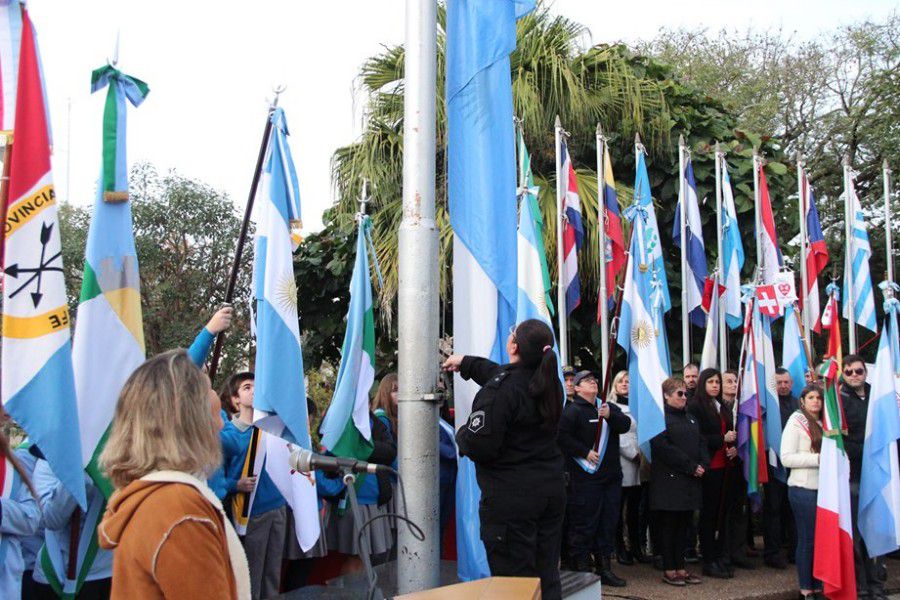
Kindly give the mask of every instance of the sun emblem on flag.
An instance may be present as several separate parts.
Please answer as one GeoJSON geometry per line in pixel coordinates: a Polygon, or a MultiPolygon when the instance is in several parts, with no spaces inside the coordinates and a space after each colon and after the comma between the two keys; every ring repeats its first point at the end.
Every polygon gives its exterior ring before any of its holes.
{"type": "Polygon", "coordinates": [[[275,299],[282,309],[288,311],[297,311],[297,301],[298,289],[295,281],[293,277],[286,275],[278,283],[276,289],[276,297],[275,299]]]}
{"type": "Polygon", "coordinates": [[[645,321],[638,321],[634,326],[631,333],[632,344],[642,349],[647,348],[650,344],[654,335],[652,326],[645,321]]]}

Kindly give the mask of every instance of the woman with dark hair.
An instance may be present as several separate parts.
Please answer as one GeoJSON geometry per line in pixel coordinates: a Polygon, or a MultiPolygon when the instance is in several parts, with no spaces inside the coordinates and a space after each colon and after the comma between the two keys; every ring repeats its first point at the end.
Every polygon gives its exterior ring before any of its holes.
{"type": "Polygon", "coordinates": [[[821,584],[813,578],[812,570],[820,451],[823,433],[821,422],[824,396],[821,386],[812,383],[802,390],[798,409],[789,417],[782,436],[780,452],[783,465],[791,470],[787,483],[789,499],[795,520],[797,533],[797,544],[795,555],[801,596],[805,598],[816,597],[821,591],[821,584]]]}
{"type": "Polygon", "coordinates": [[[686,395],[684,382],[679,378],[669,378],[663,382],[662,388],[665,404],[665,430],[650,440],[651,456],[650,509],[657,512],[659,528],[657,535],[660,545],[659,551],[662,556],[664,569],[663,582],[675,586],[701,583],[700,579],[685,570],[684,543],[693,511],[700,507],[702,490],[701,483],[709,463],[705,441],[700,434],[696,418],[685,410],[686,395]]]}
{"type": "Polygon", "coordinates": [[[563,472],[563,458],[555,440],[563,403],[562,387],[559,380],[559,368],[553,348],[554,334],[544,322],[532,319],[524,321],[510,331],[506,344],[509,364],[499,365],[487,359],[471,356],[451,355],[442,366],[446,371],[458,371],[464,379],[472,380],[483,387],[475,396],[469,420],[455,435],[460,455],[472,459],[476,468],[476,477],[482,493],[480,508],[481,539],[484,543],[491,572],[495,576],[541,577],[542,598],[550,600],[561,598],[559,563],[562,521],[566,503],[563,472]]]}
{"type": "Polygon", "coordinates": [[[717,369],[704,369],[700,374],[694,398],[688,402],[688,412],[696,418],[710,458],[709,468],[702,480],[703,494],[698,526],[703,564],[703,574],[715,578],[733,578],[733,572],[723,564],[723,536],[718,535],[724,528],[724,515],[733,499],[725,478],[736,476],[729,471],[730,462],[737,456],[737,449],[733,446],[737,436],[734,430],[733,413],[722,405],[722,377],[717,369]]]}

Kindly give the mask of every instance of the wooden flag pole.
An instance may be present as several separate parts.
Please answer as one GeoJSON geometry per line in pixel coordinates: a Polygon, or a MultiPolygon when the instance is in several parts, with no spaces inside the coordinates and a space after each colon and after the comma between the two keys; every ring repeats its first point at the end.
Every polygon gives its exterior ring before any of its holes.
{"type": "MultiPolygon", "coordinates": [[[[279,96],[284,88],[280,87],[275,89],[275,97],[267,112],[266,123],[253,175],[234,257],[225,294],[224,304],[228,305],[232,303],[241,262],[256,194],[272,130],[272,114],[277,105],[279,96]]],[[[224,332],[220,332],[217,336],[208,371],[209,378],[214,384],[225,336],[224,332]]]]}

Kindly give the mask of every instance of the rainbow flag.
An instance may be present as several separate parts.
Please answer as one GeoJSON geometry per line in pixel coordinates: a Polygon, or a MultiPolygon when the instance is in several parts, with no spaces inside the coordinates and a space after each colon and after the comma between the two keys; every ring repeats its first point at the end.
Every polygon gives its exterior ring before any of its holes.
{"type": "Polygon", "coordinates": [[[765,449],[765,436],[760,398],[765,392],[765,383],[762,376],[764,371],[761,363],[763,359],[757,347],[757,339],[761,322],[761,317],[752,289],[744,294],[747,304],[743,343],[744,347],[739,396],[740,400],[737,411],[738,450],[742,460],[748,494],[755,505],[759,503],[762,484],[768,482],[768,473],[765,449]]]}

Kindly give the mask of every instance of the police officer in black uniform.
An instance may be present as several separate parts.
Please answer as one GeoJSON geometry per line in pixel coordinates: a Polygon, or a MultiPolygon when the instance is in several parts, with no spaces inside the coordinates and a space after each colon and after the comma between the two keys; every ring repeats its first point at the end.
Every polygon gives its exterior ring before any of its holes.
{"type": "Polygon", "coordinates": [[[552,348],[554,341],[552,331],[541,321],[532,319],[521,322],[508,336],[506,347],[510,362],[502,366],[480,357],[451,355],[444,364],[444,370],[458,371],[463,378],[477,382],[483,388],[476,394],[468,421],[456,434],[459,453],[474,462],[481,495],[480,514],[481,538],[484,543],[491,572],[495,576],[540,577],[543,599],[560,599],[559,559],[562,522],[566,503],[562,455],[556,443],[557,429],[563,403],[557,360],[552,348]]]}

